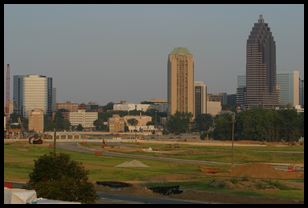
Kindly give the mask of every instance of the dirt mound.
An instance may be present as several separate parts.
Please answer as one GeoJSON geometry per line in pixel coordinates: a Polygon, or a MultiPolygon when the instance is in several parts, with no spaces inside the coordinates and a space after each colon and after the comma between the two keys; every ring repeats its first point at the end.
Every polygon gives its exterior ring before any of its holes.
{"type": "Polygon", "coordinates": [[[138,168],[141,167],[148,167],[150,166],[146,165],[143,163],[137,160],[131,160],[133,161],[128,161],[123,163],[116,166],[114,167],[135,167],[133,168],[138,167],[138,168]]]}
{"type": "Polygon", "coordinates": [[[274,169],[271,165],[265,164],[249,164],[245,165],[238,165],[231,168],[230,173],[231,176],[237,176],[235,177],[245,176],[255,178],[269,178],[284,179],[297,178],[301,178],[303,177],[303,173],[293,172],[288,172],[274,169]]]}

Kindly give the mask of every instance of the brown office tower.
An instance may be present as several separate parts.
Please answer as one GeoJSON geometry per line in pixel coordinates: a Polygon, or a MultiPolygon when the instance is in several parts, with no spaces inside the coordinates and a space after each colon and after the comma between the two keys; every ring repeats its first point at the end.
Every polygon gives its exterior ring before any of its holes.
{"type": "Polygon", "coordinates": [[[168,61],[168,113],[172,115],[176,113],[176,111],[183,112],[190,112],[194,117],[194,62],[192,54],[185,48],[176,48],[169,54],[168,61]]]}
{"type": "Polygon", "coordinates": [[[269,27],[267,23],[264,22],[262,15],[260,15],[258,22],[259,23],[255,23],[253,28],[247,41],[247,52],[246,56],[247,60],[246,65],[246,104],[248,108],[255,107],[272,108],[278,105],[278,91],[276,83],[276,51],[275,42],[269,27]]]}

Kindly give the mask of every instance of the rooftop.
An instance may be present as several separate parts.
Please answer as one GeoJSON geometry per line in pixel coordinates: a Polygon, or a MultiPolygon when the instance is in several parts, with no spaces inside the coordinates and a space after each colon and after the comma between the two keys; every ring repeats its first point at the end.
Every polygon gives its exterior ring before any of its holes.
{"type": "Polygon", "coordinates": [[[188,54],[191,54],[189,50],[187,48],[179,47],[178,48],[174,48],[172,52],[169,54],[186,54],[184,55],[188,54]]]}

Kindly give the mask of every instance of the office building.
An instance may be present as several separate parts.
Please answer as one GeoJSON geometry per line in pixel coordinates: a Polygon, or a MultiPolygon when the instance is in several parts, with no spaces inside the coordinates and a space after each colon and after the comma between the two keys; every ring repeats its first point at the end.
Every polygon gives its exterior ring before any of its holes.
{"type": "Polygon", "coordinates": [[[245,108],[243,107],[247,104],[245,104],[246,96],[246,75],[239,75],[237,76],[237,80],[236,97],[236,104],[238,107],[245,108]]]}
{"type": "Polygon", "coordinates": [[[201,114],[206,114],[207,112],[207,86],[203,83],[205,82],[199,81],[195,81],[194,83],[195,91],[194,89],[195,95],[195,117],[196,117],[201,114]]]}
{"type": "Polygon", "coordinates": [[[52,112],[55,112],[56,110],[56,88],[52,88],[52,112]]]}
{"type": "Polygon", "coordinates": [[[276,81],[276,44],[274,40],[273,36],[267,23],[264,22],[262,15],[260,15],[258,22],[254,24],[248,39],[247,41],[246,68],[246,104],[248,108],[255,107],[272,108],[278,106],[278,87],[276,81]]]}
{"type": "Polygon", "coordinates": [[[299,71],[295,71],[291,72],[281,72],[277,74],[277,82],[279,86],[279,105],[282,106],[286,106],[288,105],[294,107],[299,104],[299,71]]]}
{"type": "Polygon", "coordinates": [[[87,112],[84,110],[79,110],[76,112],[69,112],[68,114],[69,120],[72,126],[77,126],[80,124],[81,124],[83,128],[94,128],[94,121],[98,119],[98,113],[96,112],[87,112]]]}
{"type": "Polygon", "coordinates": [[[43,110],[39,109],[34,109],[30,111],[29,116],[28,130],[30,131],[34,131],[35,132],[40,133],[44,132],[44,114],[43,110]]]}
{"type": "Polygon", "coordinates": [[[299,100],[301,101],[299,101],[302,108],[304,108],[304,81],[305,80],[301,79],[299,81],[299,100]]]}
{"type": "Polygon", "coordinates": [[[78,110],[78,108],[79,104],[77,103],[73,103],[69,101],[65,101],[67,102],[60,103],[56,103],[56,110],[64,109],[70,112],[77,112],[78,110]]]}
{"type": "Polygon", "coordinates": [[[154,109],[160,112],[168,112],[168,102],[166,100],[158,98],[152,98],[154,99],[150,99],[146,101],[145,102],[149,104],[150,104],[150,105],[149,109],[154,109]]]}
{"type": "Polygon", "coordinates": [[[45,114],[50,114],[52,111],[52,78],[44,76],[38,75],[15,75],[13,82],[14,89],[13,90],[13,99],[15,107],[14,108],[14,112],[25,117],[28,117],[29,112],[34,109],[42,109],[45,114]]]}
{"type": "Polygon", "coordinates": [[[227,95],[227,105],[232,106],[236,106],[236,94],[231,94],[227,95]]]}
{"type": "Polygon", "coordinates": [[[172,115],[176,113],[177,111],[181,112],[190,113],[194,116],[194,62],[193,55],[185,48],[176,48],[168,55],[168,102],[169,106],[168,109],[168,113],[172,115]]]}
{"type": "Polygon", "coordinates": [[[219,101],[209,101],[208,99],[207,104],[207,113],[213,115],[211,116],[215,116],[220,113],[222,109],[221,102],[219,101]]]}

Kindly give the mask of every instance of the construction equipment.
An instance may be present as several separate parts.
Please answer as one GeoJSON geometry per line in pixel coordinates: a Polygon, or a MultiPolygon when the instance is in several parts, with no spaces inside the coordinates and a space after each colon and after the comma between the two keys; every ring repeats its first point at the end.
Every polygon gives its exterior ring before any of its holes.
{"type": "Polygon", "coordinates": [[[40,135],[36,133],[35,134],[28,137],[29,144],[42,144],[43,142],[41,133],[40,135]]]}

